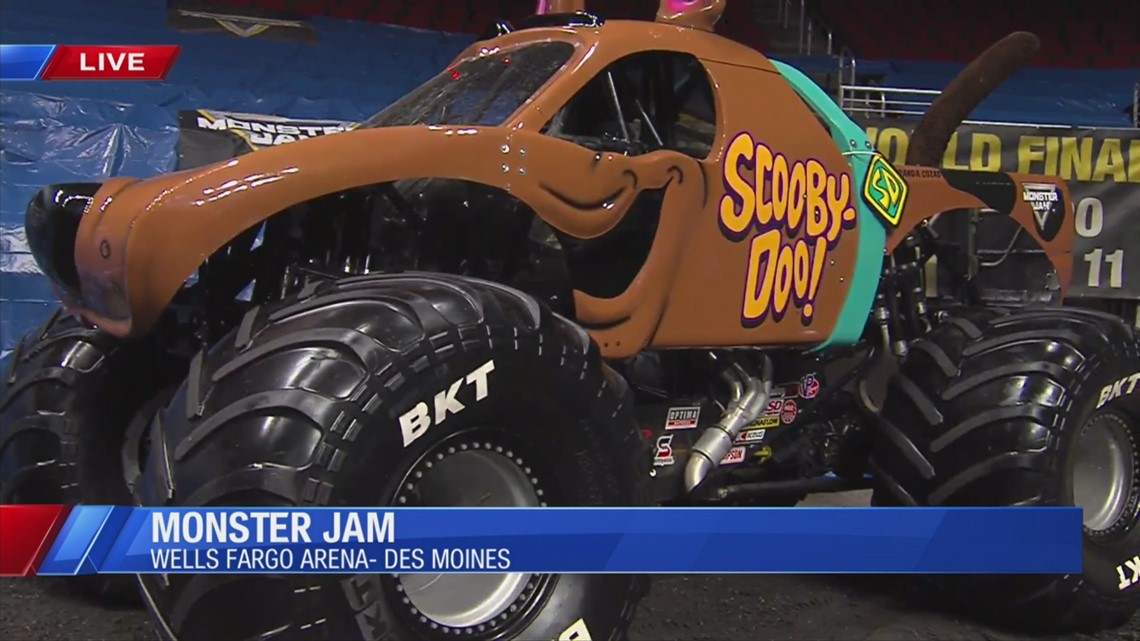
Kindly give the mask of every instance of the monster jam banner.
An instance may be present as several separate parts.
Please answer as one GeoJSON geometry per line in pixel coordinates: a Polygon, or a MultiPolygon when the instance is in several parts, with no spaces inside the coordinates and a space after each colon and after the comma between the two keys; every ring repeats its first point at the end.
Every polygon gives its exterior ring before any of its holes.
{"type": "Polygon", "coordinates": [[[316,32],[311,24],[298,16],[252,8],[241,8],[239,13],[234,13],[236,8],[200,0],[167,0],[167,26],[174,30],[191,33],[204,33],[227,34],[243,38],[262,38],[311,43],[317,42],[316,32]]]}
{"type": "Polygon", "coordinates": [[[303,120],[261,115],[205,110],[179,112],[180,135],[179,140],[178,170],[187,169],[229,159],[264,147],[277,145],[307,138],[344,132],[354,127],[355,123],[330,120],[303,120]]]}
{"type": "MultiPolygon", "coordinates": [[[[1074,269],[1070,295],[1084,297],[1140,299],[1140,130],[1092,129],[1070,129],[977,125],[962,125],[952,139],[943,160],[943,168],[980,171],[999,171],[1042,174],[1064,178],[1069,184],[1075,206],[1076,245],[1074,249],[1074,269]]],[[[862,120],[870,139],[892,162],[903,163],[914,122],[893,120],[862,120]]],[[[995,239],[1004,245],[1008,238],[995,239]]],[[[986,243],[994,239],[983,239],[979,242],[986,243]]]]}

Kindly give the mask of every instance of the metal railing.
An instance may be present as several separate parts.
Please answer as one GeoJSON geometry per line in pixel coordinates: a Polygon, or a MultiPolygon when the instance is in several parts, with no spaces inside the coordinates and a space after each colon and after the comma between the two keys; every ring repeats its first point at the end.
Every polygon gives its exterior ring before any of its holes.
{"type": "MultiPolygon", "coordinates": [[[[892,87],[870,84],[845,83],[841,80],[839,88],[838,104],[849,115],[870,119],[913,118],[921,117],[940,94],[942,90],[892,87]]],[[[1052,129],[1072,129],[1071,125],[1045,124],[1041,123],[966,119],[963,124],[1002,126],[1027,126],[1052,129]]],[[[850,62],[850,78],[855,78],[855,62],[853,57],[850,62]]]]}
{"type": "Polygon", "coordinates": [[[1134,127],[1140,128],[1140,81],[1134,85],[1134,88],[1132,110],[1132,118],[1134,127]]]}
{"type": "Polygon", "coordinates": [[[789,25],[789,17],[791,13],[792,0],[780,0],[777,6],[777,23],[781,25],[783,29],[787,29],[789,25]]]}
{"type": "Polygon", "coordinates": [[[847,85],[853,86],[857,84],[857,71],[858,63],[853,51],[849,47],[845,46],[840,49],[838,56],[838,64],[839,66],[837,83],[838,87],[837,102],[841,107],[844,103],[844,86],[847,85]]]}
{"type": "Polygon", "coordinates": [[[834,35],[832,29],[824,23],[812,17],[809,5],[809,0],[780,0],[777,5],[776,23],[786,31],[794,28],[796,32],[796,53],[808,55],[813,54],[813,47],[817,37],[823,38],[826,43],[826,54],[831,56],[834,52],[834,35]]]}
{"type": "Polygon", "coordinates": [[[826,49],[825,53],[832,56],[834,48],[834,39],[833,32],[824,23],[814,20],[808,17],[806,26],[806,42],[806,46],[801,52],[809,55],[813,53],[813,34],[816,29],[822,32],[823,37],[826,39],[826,49]]]}
{"type": "MultiPolygon", "coordinates": [[[[870,83],[864,84],[854,82],[850,84],[841,81],[839,88],[839,106],[850,114],[870,118],[884,118],[914,116],[921,116],[942,91],[932,89],[908,89],[882,86],[870,83]]],[[[851,76],[856,74],[855,61],[851,59],[851,76]]]]}
{"type": "Polygon", "coordinates": [[[826,41],[826,55],[832,55],[834,52],[834,34],[829,25],[817,16],[813,16],[808,9],[808,0],[800,0],[801,29],[801,33],[805,32],[804,37],[806,47],[801,47],[801,52],[810,55],[813,53],[813,37],[816,30],[820,31],[822,36],[826,41]]]}

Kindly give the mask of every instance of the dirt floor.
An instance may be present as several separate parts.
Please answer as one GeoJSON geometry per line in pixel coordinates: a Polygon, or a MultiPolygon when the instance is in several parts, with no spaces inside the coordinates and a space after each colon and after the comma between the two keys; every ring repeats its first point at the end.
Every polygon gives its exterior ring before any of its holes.
{"type": "MultiPolygon", "coordinates": [[[[649,598],[643,603],[630,635],[634,641],[901,641],[920,640],[957,641],[999,641],[1024,639],[959,618],[913,599],[913,583],[907,578],[873,577],[762,576],[716,575],[657,578],[649,598]]],[[[0,580],[0,638],[9,641],[77,641],[84,640],[149,641],[155,638],[145,613],[140,610],[112,610],[77,598],[57,582],[44,580],[0,580]]],[[[1130,627],[1094,637],[1066,637],[1073,641],[1140,641],[1140,617],[1135,618],[1130,627]]],[[[866,505],[866,495],[855,493],[818,498],[810,502],[816,505],[866,505]]]]}

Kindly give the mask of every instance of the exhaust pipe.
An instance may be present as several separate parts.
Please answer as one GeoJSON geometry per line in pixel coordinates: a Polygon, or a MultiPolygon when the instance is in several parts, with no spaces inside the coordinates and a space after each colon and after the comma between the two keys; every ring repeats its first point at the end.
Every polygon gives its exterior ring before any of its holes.
{"type": "Polygon", "coordinates": [[[764,355],[761,377],[751,376],[735,363],[730,364],[722,373],[731,389],[731,399],[724,413],[719,421],[705,430],[694,445],[684,471],[685,492],[692,492],[720,462],[733,446],[736,438],[744,427],[754,422],[764,411],[771,393],[772,365],[768,357],[764,355]]]}

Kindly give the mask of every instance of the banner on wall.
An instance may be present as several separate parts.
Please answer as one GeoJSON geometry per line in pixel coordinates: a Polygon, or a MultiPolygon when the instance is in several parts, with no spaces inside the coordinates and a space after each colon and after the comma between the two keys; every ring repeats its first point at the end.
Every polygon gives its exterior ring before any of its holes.
{"type": "MultiPolygon", "coordinates": [[[[1140,130],[1108,129],[1063,129],[1027,126],[962,125],[951,140],[941,165],[947,169],[1044,174],[1063,178],[1068,182],[1074,202],[1076,238],[1071,296],[1140,299],[1140,130]]],[[[872,143],[894,163],[903,163],[914,122],[895,120],[861,120],[872,143]]]]}
{"type": "Polygon", "coordinates": [[[330,135],[346,131],[354,127],[355,123],[333,120],[315,120],[295,119],[272,116],[207,110],[195,110],[179,112],[179,142],[178,169],[183,170],[229,159],[259,149],[313,137],[330,135]]]}
{"type": "MultiPolygon", "coordinates": [[[[1140,296],[1140,130],[1082,129],[965,125],[952,138],[943,161],[943,168],[1042,174],[1064,178],[1069,184],[1075,206],[1076,243],[1070,296],[1136,299],[1140,296]]],[[[264,147],[286,143],[305,138],[338,133],[352,129],[356,123],[330,120],[308,120],[204,110],[180,112],[179,170],[224,160],[264,147]]],[[[892,120],[864,120],[870,140],[894,163],[903,163],[913,122],[892,120]]],[[[1008,239],[990,239],[1004,246],[1008,239]]]]}
{"type": "Polygon", "coordinates": [[[261,38],[294,42],[317,43],[316,33],[311,23],[301,17],[264,9],[245,7],[235,14],[235,7],[215,4],[206,0],[167,0],[167,26],[174,30],[190,33],[226,34],[242,38],[261,38]]]}

